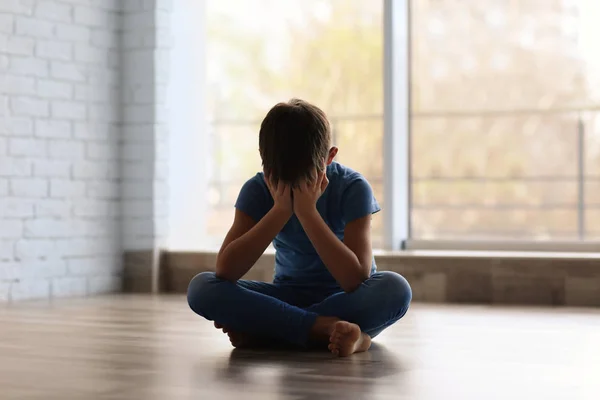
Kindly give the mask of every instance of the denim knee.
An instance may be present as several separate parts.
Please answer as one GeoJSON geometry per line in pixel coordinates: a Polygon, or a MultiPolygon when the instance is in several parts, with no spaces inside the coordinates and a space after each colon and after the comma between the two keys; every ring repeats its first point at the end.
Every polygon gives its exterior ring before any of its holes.
{"type": "Polygon", "coordinates": [[[397,273],[389,271],[383,271],[378,273],[377,274],[376,293],[382,297],[382,302],[385,303],[385,308],[396,310],[399,318],[401,318],[407,311],[412,299],[412,290],[407,280],[401,275],[397,273]]]}
{"type": "Polygon", "coordinates": [[[206,306],[214,303],[215,289],[216,284],[221,280],[215,276],[215,272],[202,272],[195,276],[190,282],[188,287],[187,296],[188,303],[191,309],[196,313],[202,316],[205,316],[206,310],[206,306]]]}

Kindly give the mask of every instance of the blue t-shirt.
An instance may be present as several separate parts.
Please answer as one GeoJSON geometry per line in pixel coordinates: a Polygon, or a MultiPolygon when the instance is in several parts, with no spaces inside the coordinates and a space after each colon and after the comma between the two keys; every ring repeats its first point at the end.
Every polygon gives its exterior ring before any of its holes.
{"type": "MultiPolygon", "coordinates": [[[[329,227],[339,239],[343,241],[345,225],[349,222],[380,211],[379,207],[369,183],[361,174],[334,161],[327,168],[327,176],[329,183],[325,191],[316,204],[317,210],[329,227]]],[[[321,260],[296,216],[294,214],[273,241],[276,250],[275,283],[303,286],[334,287],[339,286],[321,260]]],[[[260,172],[246,182],[243,186],[234,207],[250,216],[257,222],[272,208],[274,202],[264,181],[264,174],[260,172]]],[[[375,272],[376,266],[373,258],[371,273],[375,272]]]]}

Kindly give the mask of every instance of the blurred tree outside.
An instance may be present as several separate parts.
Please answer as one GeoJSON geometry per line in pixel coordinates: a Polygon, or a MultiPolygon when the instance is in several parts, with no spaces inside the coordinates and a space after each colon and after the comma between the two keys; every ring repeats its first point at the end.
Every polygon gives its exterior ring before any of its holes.
{"type": "MultiPolygon", "coordinates": [[[[572,1],[552,0],[486,1],[416,0],[412,2],[412,110],[413,222],[413,236],[422,238],[455,237],[494,237],[523,239],[577,239],[577,223],[578,123],[591,117],[587,114],[568,111],[598,106],[598,56],[592,47],[582,47],[583,42],[598,31],[585,26],[585,12],[600,16],[600,9],[589,0],[572,1]]],[[[598,164],[597,128],[587,124],[586,154],[598,164]]],[[[588,204],[588,234],[598,236],[598,219],[593,218],[592,204],[588,204]]],[[[594,172],[588,169],[589,179],[594,172]]]]}

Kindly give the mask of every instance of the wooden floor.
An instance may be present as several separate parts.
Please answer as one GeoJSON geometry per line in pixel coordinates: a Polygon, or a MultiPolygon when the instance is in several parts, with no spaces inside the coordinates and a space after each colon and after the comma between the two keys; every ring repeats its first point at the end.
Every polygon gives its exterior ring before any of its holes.
{"type": "Polygon", "coordinates": [[[189,310],[183,297],[116,296],[83,300],[69,300],[46,304],[32,303],[0,307],[0,399],[261,399],[458,399],[600,399],[600,310],[506,308],[414,305],[404,320],[382,334],[370,352],[345,359],[337,359],[324,352],[297,353],[232,351],[225,337],[189,310]]]}

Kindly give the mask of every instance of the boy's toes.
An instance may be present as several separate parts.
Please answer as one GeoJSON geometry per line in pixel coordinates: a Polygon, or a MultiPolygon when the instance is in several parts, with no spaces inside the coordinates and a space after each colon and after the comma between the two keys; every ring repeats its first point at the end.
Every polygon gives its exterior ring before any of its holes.
{"type": "Polygon", "coordinates": [[[329,351],[334,355],[338,356],[340,349],[340,339],[339,335],[332,335],[332,339],[329,344],[328,347],[329,351]]]}

